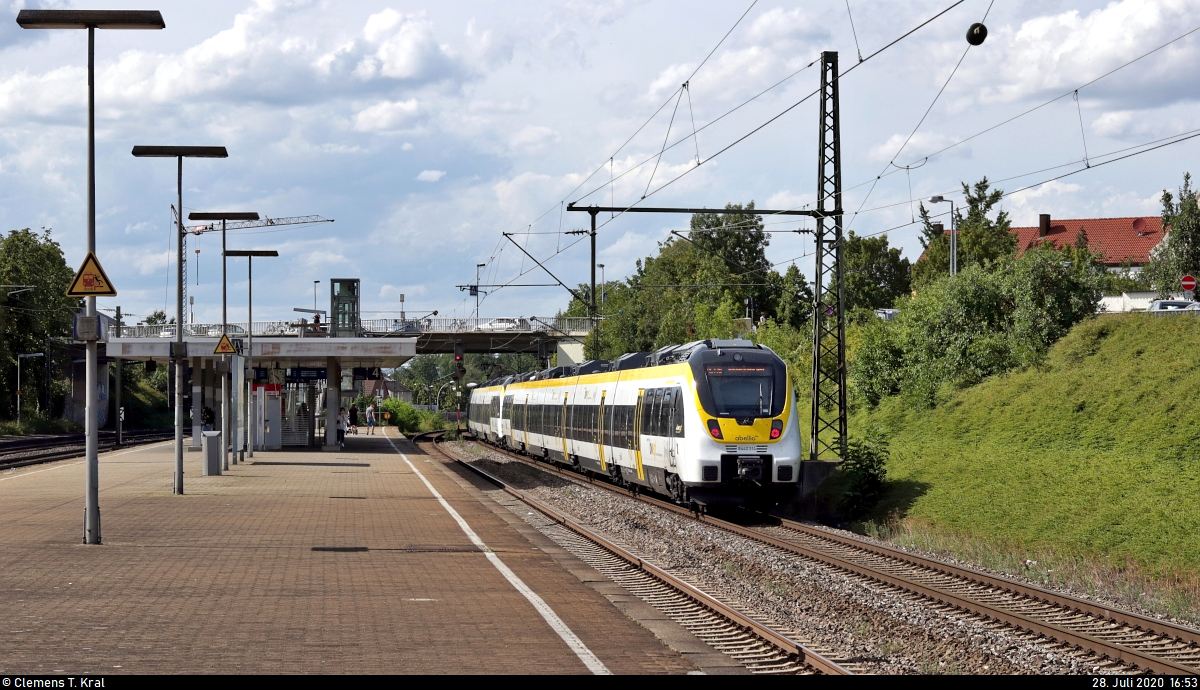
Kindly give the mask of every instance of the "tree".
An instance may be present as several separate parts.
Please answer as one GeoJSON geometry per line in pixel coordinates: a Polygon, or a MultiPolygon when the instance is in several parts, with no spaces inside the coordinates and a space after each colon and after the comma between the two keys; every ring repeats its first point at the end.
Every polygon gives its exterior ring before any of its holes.
{"type": "MultiPolygon", "coordinates": [[[[1017,245],[1016,235],[1011,232],[1011,224],[1006,211],[998,211],[993,219],[988,216],[1005,195],[1001,189],[991,189],[989,181],[984,177],[972,186],[962,182],[966,214],[962,208],[955,208],[958,236],[958,270],[962,271],[971,266],[980,266],[987,269],[999,261],[1015,256],[1017,245]]],[[[949,236],[934,227],[928,213],[922,203],[921,216],[924,225],[922,243],[925,252],[914,267],[912,284],[920,289],[949,272],[950,258],[949,236]]]]}
{"type": "MultiPolygon", "coordinates": [[[[690,223],[690,238],[696,247],[721,259],[725,262],[732,277],[738,278],[732,283],[766,283],[768,275],[773,272],[773,267],[766,257],[766,250],[770,243],[769,235],[764,231],[762,216],[714,213],[693,214],[690,223]]],[[[739,287],[729,289],[730,295],[736,303],[742,304],[746,298],[753,299],[756,306],[756,315],[763,312],[772,319],[776,316],[774,300],[768,285],[759,285],[752,287],[739,287]]],[[[753,200],[745,205],[731,203],[726,205],[726,210],[753,210],[755,206],[753,200]]]]}
{"type": "Polygon", "coordinates": [[[942,223],[933,223],[928,211],[922,203],[919,207],[919,213],[922,223],[920,242],[924,251],[911,269],[911,287],[921,288],[930,284],[941,277],[949,274],[950,258],[949,238],[942,223]]]}
{"type": "MultiPolygon", "coordinates": [[[[7,236],[0,236],[0,285],[32,286],[31,290],[16,292],[14,288],[3,288],[0,294],[3,301],[0,316],[0,390],[15,391],[17,354],[49,351],[50,339],[68,336],[74,314],[80,309],[79,299],[64,296],[74,274],[66,263],[60,246],[52,239],[50,229],[39,234],[26,229],[10,231],[7,236]]],[[[15,396],[4,395],[0,401],[0,409],[15,417],[15,396]]],[[[38,401],[38,396],[25,394],[22,403],[38,401]]],[[[38,376],[31,381],[43,380],[38,376]]]]}
{"type": "Polygon", "coordinates": [[[987,216],[1005,195],[1001,189],[989,190],[990,184],[985,176],[971,188],[965,183],[961,183],[968,211],[964,217],[960,208],[956,210],[959,236],[959,270],[974,265],[988,268],[1000,260],[1014,256],[1017,248],[1017,237],[1011,231],[1011,222],[1006,211],[999,211],[994,220],[987,216]]]}
{"type": "Polygon", "coordinates": [[[889,247],[886,234],[876,237],[861,237],[850,231],[844,248],[846,312],[892,307],[898,297],[909,293],[911,265],[907,259],[901,257],[901,249],[889,247]]]}
{"type": "Polygon", "coordinates": [[[171,317],[169,320],[163,310],[156,310],[146,317],[142,323],[148,325],[154,325],[171,324],[175,323],[175,318],[171,317]]]}
{"type": "Polygon", "coordinates": [[[1196,194],[1190,187],[1190,173],[1185,173],[1183,185],[1179,190],[1178,200],[1169,192],[1164,190],[1162,198],[1162,223],[1168,234],[1153,252],[1150,260],[1144,271],[1146,277],[1163,298],[1178,289],[1180,279],[1185,275],[1196,275],[1200,270],[1200,209],[1196,194]]]}
{"type": "Polygon", "coordinates": [[[804,327],[810,320],[812,313],[813,292],[805,277],[793,263],[787,270],[783,276],[779,277],[777,273],[772,272],[772,278],[778,277],[778,299],[776,309],[776,318],[779,323],[798,330],[804,327]]]}
{"type": "Polygon", "coordinates": [[[992,271],[975,264],[954,277],[939,278],[910,298],[902,299],[899,316],[893,321],[873,321],[865,327],[850,373],[855,390],[871,407],[887,396],[902,393],[916,406],[932,406],[943,385],[966,387],[1018,366],[1040,366],[1049,347],[1077,323],[1094,314],[1106,271],[1086,248],[1041,246],[1024,253],[1019,259],[1001,258],[992,271]]]}

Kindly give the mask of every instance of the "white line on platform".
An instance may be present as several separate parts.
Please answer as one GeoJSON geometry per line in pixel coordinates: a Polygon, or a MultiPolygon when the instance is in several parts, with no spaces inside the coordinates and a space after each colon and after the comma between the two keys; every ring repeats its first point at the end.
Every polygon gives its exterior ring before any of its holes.
{"type": "MultiPolygon", "coordinates": [[[[0,482],[6,481],[31,475],[77,465],[84,464],[87,460],[82,460],[77,462],[55,466],[50,468],[23,473],[8,477],[0,478],[0,482]]],[[[160,443],[152,444],[114,454],[108,453],[102,455],[105,457],[115,457],[152,448],[169,443],[173,443],[173,441],[166,441],[160,443]]]]}
{"type": "Polygon", "coordinates": [[[383,427],[385,436],[394,449],[420,479],[458,524],[474,545],[479,548],[496,568],[533,606],[550,626],[571,649],[592,673],[598,675],[611,675],[610,671],[570,629],[542,598],[531,589],[496,556],[477,535],[455,509],[447,502],[403,452],[399,450],[387,434],[387,427],[383,427]]]}

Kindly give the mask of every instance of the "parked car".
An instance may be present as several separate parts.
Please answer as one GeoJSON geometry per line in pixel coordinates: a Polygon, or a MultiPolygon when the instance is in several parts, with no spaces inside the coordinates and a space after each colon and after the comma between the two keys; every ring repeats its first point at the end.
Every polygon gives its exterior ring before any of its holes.
{"type": "Polygon", "coordinates": [[[476,330],[485,331],[511,331],[522,330],[521,325],[517,319],[509,318],[499,318],[477,326],[476,330]]]}
{"type": "Polygon", "coordinates": [[[1154,300],[1150,305],[1147,311],[1151,313],[1155,313],[1159,315],[1170,313],[1179,313],[1188,310],[1198,304],[1197,302],[1182,300],[1154,300]]]}
{"type": "MultiPolygon", "coordinates": [[[[245,336],[245,329],[239,326],[232,324],[227,324],[227,332],[230,337],[241,337],[245,336]]],[[[220,324],[215,324],[207,326],[205,335],[212,337],[219,337],[222,333],[222,328],[220,324]]]]}

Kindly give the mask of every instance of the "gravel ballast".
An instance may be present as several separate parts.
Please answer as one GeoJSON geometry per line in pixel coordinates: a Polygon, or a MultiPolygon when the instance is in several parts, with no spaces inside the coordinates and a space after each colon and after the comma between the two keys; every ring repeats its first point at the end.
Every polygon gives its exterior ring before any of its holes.
{"type": "Polygon", "coordinates": [[[804,642],[832,651],[868,673],[897,674],[963,673],[980,674],[1062,674],[1101,673],[1112,670],[1097,658],[934,603],[824,564],[809,560],[603,489],[581,485],[527,466],[485,446],[470,442],[443,444],[443,449],[570,515],[650,561],[757,616],[773,620],[804,635],[804,642]]]}

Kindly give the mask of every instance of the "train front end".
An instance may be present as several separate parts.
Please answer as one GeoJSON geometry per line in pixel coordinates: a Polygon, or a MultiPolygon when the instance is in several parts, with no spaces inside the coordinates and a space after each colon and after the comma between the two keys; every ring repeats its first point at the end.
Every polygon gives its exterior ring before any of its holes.
{"type": "Polygon", "coordinates": [[[688,359],[693,375],[700,434],[689,434],[688,465],[681,477],[692,500],[708,505],[737,504],[770,505],[789,500],[795,493],[801,467],[801,437],[793,391],[785,362],[769,349],[751,346],[725,346],[719,341],[713,341],[712,346],[695,350],[688,359]]]}

